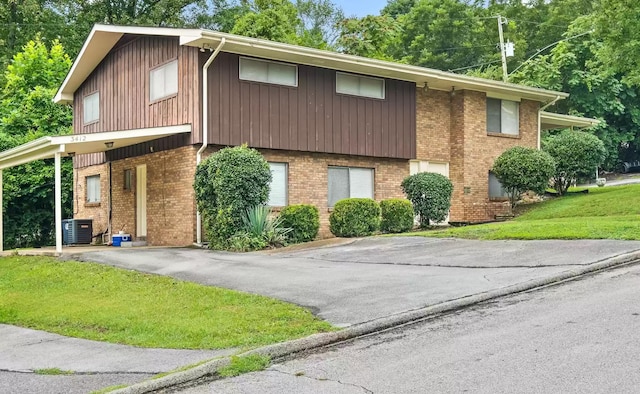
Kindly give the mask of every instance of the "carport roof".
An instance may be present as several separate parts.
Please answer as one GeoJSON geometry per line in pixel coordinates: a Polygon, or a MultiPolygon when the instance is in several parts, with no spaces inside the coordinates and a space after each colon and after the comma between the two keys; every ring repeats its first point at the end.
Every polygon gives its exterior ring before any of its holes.
{"type": "Polygon", "coordinates": [[[540,119],[541,129],[545,130],[566,128],[579,127],[591,127],[596,125],[601,122],[597,119],[568,115],[554,113],[543,111],[540,114],[540,119]]]}
{"type": "Polygon", "coordinates": [[[49,136],[40,138],[0,153],[0,170],[16,166],[40,159],[53,158],[57,152],[63,157],[82,154],[103,152],[152,140],[177,134],[191,132],[191,125],[174,126],[117,131],[83,134],[77,134],[58,136],[49,136]]]}

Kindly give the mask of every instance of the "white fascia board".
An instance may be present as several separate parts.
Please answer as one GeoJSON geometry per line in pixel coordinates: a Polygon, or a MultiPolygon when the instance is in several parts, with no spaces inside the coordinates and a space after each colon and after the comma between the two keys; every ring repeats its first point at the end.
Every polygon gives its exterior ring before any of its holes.
{"type": "Polygon", "coordinates": [[[53,145],[66,145],[66,152],[73,151],[73,146],[84,143],[107,142],[115,142],[121,140],[148,137],[159,137],[183,133],[187,133],[191,132],[191,125],[185,125],[171,126],[128,130],[83,134],[75,134],[51,137],[53,145]]]}
{"type": "Polygon", "coordinates": [[[592,127],[600,123],[600,120],[592,118],[583,117],[571,115],[559,114],[550,112],[542,111],[540,116],[542,125],[546,123],[548,125],[547,129],[553,128],[576,127],[592,127]]]}

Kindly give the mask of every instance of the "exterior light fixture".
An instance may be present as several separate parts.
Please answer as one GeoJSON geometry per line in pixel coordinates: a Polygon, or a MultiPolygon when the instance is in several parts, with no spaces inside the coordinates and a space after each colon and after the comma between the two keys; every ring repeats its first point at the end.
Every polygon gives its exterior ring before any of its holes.
{"type": "Polygon", "coordinates": [[[114,142],[105,142],[106,149],[107,147],[108,149],[113,147],[114,146],[114,142]]]}

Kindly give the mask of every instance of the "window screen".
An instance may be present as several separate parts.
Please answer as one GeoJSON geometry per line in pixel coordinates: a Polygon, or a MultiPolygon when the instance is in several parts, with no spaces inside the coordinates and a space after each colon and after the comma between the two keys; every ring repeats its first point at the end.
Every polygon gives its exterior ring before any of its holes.
{"type": "Polygon", "coordinates": [[[366,168],[330,167],[328,173],[328,206],[333,207],[337,201],[347,198],[374,198],[374,170],[366,168]]]}
{"type": "Polygon", "coordinates": [[[177,60],[171,62],[150,71],[150,100],[153,101],[172,95],[178,92],[178,65],[177,60]]]}
{"type": "Polygon", "coordinates": [[[90,95],[84,97],[83,104],[83,123],[85,124],[93,122],[99,120],[99,93],[97,92],[90,95]]]}
{"type": "Polygon", "coordinates": [[[297,86],[297,66],[288,64],[245,58],[240,58],[239,73],[240,79],[245,80],[291,86],[297,86]]]}
{"type": "Polygon", "coordinates": [[[100,202],[100,175],[95,175],[86,177],[86,201],[90,203],[95,203],[100,202]]]}
{"type": "Polygon", "coordinates": [[[269,163],[272,175],[272,180],[270,186],[270,190],[268,204],[270,206],[274,206],[278,207],[287,205],[287,163],[269,163]]]}
{"type": "Polygon", "coordinates": [[[501,198],[508,197],[508,195],[504,189],[502,185],[493,172],[489,171],[489,198],[501,198]]]}
{"type": "Polygon", "coordinates": [[[347,74],[338,72],[336,75],[336,93],[353,95],[373,98],[384,99],[385,97],[385,82],[383,79],[347,74]]]}

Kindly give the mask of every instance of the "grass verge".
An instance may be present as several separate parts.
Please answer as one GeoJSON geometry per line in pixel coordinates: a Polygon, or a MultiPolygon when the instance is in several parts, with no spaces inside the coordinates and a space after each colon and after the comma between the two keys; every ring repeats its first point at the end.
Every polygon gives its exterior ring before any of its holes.
{"type": "Polygon", "coordinates": [[[146,347],[197,349],[207,349],[260,346],[333,330],[329,324],[316,318],[306,309],[270,298],[219,288],[204,286],[171,278],[134,272],[96,264],[57,260],[44,257],[9,256],[0,259],[0,322],[52,332],[67,336],[146,347]]]}
{"type": "Polygon", "coordinates": [[[42,375],[73,375],[75,371],[72,371],[62,370],[58,368],[47,368],[43,369],[37,369],[33,371],[35,374],[42,375]]]}
{"type": "Polygon", "coordinates": [[[230,364],[218,371],[218,375],[224,378],[236,376],[246,373],[264,370],[269,366],[271,359],[267,356],[253,354],[255,355],[243,356],[232,356],[230,364]]]}
{"type": "Polygon", "coordinates": [[[640,240],[640,185],[626,185],[593,189],[587,194],[573,194],[528,206],[523,214],[511,221],[420,232],[409,233],[404,235],[436,237],[449,237],[490,240],[513,239],[525,240],[546,239],[601,239],[640,240]]]}

